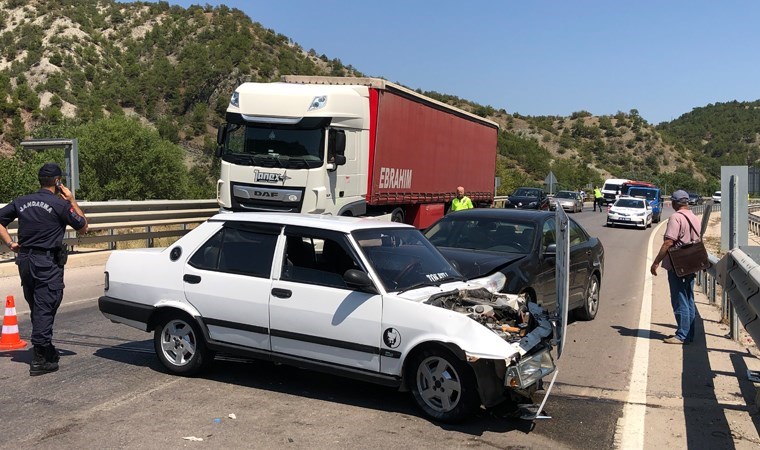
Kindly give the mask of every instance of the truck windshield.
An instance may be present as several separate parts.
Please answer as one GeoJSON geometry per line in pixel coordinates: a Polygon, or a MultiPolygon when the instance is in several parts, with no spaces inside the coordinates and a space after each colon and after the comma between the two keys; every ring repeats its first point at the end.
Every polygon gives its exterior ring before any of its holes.
{"type": "Polygon", "coordinates": [[[606,183],[603,188],[603,190],[608,191],[616,191],[620,190],[622,185],[618,184],[606,183]]]}
{"type": "Polygon", "coordinates": [[[289,168],[311,168],[320,167],[323,163],[324,139],[324,128],[315,128],[307,129],[281,126],[245,125],[232,124],[229,129],[222,158],[226,161],[234,164],[289,168]]]}
{"type": "Polygon", "coordinates": [[[650,200],[655,200],[657,196],[656,193],[657,193],[655,189],[642,188],[630,187],[628,194],[629,196],[638,197],[644,197],[650,200]]]}

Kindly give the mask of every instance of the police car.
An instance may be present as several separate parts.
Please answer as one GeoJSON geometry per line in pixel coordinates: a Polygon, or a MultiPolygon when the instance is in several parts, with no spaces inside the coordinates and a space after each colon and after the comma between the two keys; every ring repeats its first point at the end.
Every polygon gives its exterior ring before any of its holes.
{"type": "MultiPolygon", "coordinates": [[[[408,389],[423,412],[437,421],[456,421],[467,417],[481,406],[491,407],[506,401],[529,403],[542,378],[554,372],[553,342],[562,342],[563,320],[515,295],[498,293],[506,281],[502,273],[476,280],[465,280],[421,233],[409,225],[358,218],[271,213],[217,214],[166,249],[115,250],[106,264],[104,294],[99,300],[99,309],[108,319],[154,333],[154,349],[166,370],[177,375],[195,375],[212,362],[217,352],[262,359],[408,389]]],[[[556,309],[567,312],[567,304],[556,309]]]]}
{"type": "Polygon", "coordinates": [[[645,198],[622,196],[614,203],[608,212],[607,219],[607,226],[612,227],[616,225],[633,226],[643,229],[651,226],[653,214],[652,209],[645,198]]]}

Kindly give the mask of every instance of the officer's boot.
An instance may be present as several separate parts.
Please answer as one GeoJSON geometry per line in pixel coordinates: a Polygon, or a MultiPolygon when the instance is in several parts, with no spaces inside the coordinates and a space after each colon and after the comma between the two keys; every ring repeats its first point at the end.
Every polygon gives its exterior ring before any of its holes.
{"type": "Polygon", "coordinates": [[[48,351],[46,347],[35,345],[33,349],[33,359],[30,365],[30,376],[36,376],[57,371],[59,367],[57,362],[50,361],[46,358],[46,354],[48,351]]]}
{"type": "Polygon", "coordinates": [[[52,343],[48,345],[50,346],[45,347],[45,357],[48,362],[58,363],[60,359],[60,356],[57,350],[52,343]]]}

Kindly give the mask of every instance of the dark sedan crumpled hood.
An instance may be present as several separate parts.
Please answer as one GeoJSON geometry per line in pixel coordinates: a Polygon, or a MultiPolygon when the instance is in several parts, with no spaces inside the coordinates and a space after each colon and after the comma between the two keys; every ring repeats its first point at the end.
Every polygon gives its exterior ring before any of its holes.
{"type": "Polygon", "coordinates": [[[449,261],[455,261],[459,266],[460,273],[469,279],[473,279],[489,275],[495,272],[502,267],[525,257],[525,255],[512,253],[501,253],[446,247],[438,247],[438,249],[449,261]]]}

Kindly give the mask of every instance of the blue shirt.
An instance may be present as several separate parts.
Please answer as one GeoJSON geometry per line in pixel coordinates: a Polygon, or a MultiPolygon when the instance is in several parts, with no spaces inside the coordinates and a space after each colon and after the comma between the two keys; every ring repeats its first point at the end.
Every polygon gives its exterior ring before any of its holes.
{"type": "Polygon", "coordinates": [[[86,224],[85,218],[76,213],[70,203],[46,189],[41,189],[35,193],[19,197],[0,209],[0,224],[6,227],[14,220],[18,218],[18,242],[22,247],[44,249],[52,249],[58,247],[62,243],[66,226],[69,225],[76,230],[82,229],[86,224]]]}

